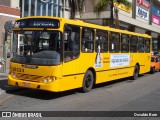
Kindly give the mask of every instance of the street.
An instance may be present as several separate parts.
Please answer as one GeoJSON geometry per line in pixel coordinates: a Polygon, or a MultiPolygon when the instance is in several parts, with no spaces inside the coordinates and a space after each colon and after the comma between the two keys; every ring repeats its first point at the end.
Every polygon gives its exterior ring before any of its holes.
{"type": "MultiPolygon", "coordinates": [[[[81,93],[79,89],[75,90],[68,91],[60,93],[54,93],[50,92],[33,90],[29,89],[19,89],[0,94],[0,111],[160,111],[160,78],[159,80],[160,73],[156,72],[155,74],[150,74],[148,73],[140,76],[137,80],[133,81],[128,78],[119,80],[115,82],[104,83],[99,85],[96,85],[91,92],[85,93],[81,93]]],[[[128,118],[127,116],[120,119],[127,120],[134,120],[141,119],[148,120],[152,119],[154,120],[159,118],[157,117],[139,117],[134,117],[128,118]]],[[[103,117],[103,116],[99,118],[97,117],[94,118],[94,114],[93,117],[87,117],[87,119],[102,119],[106,120],[107,118],[103,117]]],[[[111,119],[117,120],[117,116],[111,119]]],[[[72,117],[67,120],[75,119],[72,117]]],[[[83,118],[78,117],[79,120],[83,118]]],[[[64,119],[62,118],[58,117],[60,119],[64,119]]],[[[50,117],[46,119],[51,119],[50,117]]]]}

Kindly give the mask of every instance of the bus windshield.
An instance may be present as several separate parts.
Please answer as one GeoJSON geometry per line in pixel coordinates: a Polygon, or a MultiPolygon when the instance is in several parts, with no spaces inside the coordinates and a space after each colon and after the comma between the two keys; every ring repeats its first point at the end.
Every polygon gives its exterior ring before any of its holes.
{"type": "Polygon", "coordinates": [[[25,64],[44,65],[56,65],[60,64],[61,60],[61,49],[60,49],[62,41],[61,38],[61,32],[57,31],[14,31],[13,50],[13,57],[11,61],[14,62],[25,64]]]}

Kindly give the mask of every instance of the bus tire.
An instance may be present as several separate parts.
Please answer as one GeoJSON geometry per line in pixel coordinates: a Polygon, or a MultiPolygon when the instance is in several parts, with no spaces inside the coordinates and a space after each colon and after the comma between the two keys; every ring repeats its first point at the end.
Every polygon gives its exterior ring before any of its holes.
{"type": "Polygon", "coordinates": [[[156,68],[152,67],[150,69],[151,74],[154,74],[155,73],[155,69],[156,68]]]}
{"type": "Polygon", "coordinates": [[[137,64],[134,68],[133,77],[132,76],[133,80],[136,80],[138,78],[139,74],[139,68],[137,64]]]}
{"type": "Polygon", "coordinates": [[[86,93],[87,92],[91,91],[92,88],[94,83],[94,76],[91,70],[88,70],[85,74],[83,81],[82,90],[82,91],[86,93]]]}

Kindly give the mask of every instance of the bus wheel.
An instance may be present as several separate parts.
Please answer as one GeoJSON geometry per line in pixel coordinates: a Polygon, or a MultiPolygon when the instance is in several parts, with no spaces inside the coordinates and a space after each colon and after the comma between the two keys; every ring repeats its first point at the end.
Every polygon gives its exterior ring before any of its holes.
{"type": "Polygon", "coordinates": [[[133,76],[133,80],[136,80],[138,78],[139,74],[139,68],[137,64],[134,69],[133,76]]]}
{"type": "Polygon", "coordinates": [[[156,68],[152,67],[150,69],[151,74],[154,74],[155,73],[155,69],[156,68]]]}
{"type": "Polygon", "coordinates": [[[88,70],[85,75],[83,81],[82,90],[83,92],[87,92],[91,91],[92,88],[94,83],[94,77],[92,71],[88,70]]]}

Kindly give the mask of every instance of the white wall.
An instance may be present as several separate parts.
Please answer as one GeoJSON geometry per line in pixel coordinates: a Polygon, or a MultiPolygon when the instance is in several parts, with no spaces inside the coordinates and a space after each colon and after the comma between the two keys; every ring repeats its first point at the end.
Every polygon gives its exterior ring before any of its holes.
{"type": "Polygon", "coordinates": [[[14,8],[19,8],[19,0],[10,0],[11,2],[11,7],[14,8]]]}

